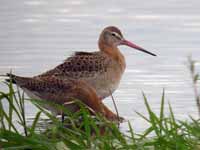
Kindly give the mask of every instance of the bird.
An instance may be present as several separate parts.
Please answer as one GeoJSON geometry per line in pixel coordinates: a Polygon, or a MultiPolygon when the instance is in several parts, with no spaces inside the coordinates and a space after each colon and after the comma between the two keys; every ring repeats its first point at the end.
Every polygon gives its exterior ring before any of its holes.
{"type": "Polygon", "coordinates": [[[80,108],[75,101],[75,100],[79,100],[88,107],[91,112],[96,115],[97,114],[103,115],[106,118],[111,121],[117,121],[121,122],[125,119],[122,117],[120,117],[114,113],[105,105],[102,102],[98,97],[96,91],[88,84],[83,81],[80,81],[71,79],[67,79],[64,81],[60,79],[53,77],[42,77],[39,79],[34,78],[30,77],[22,77],[14,75],[14,74],[9,73],[6,75],[10,78],[5,80],[8,82],[12,82],[12,83],[17,85],[33,98],[36,100],[40,100],[43,101],[42,106],[53,113],[54,115],[58,115],[63,113],[55,106],[51,104],[53,103],[58,104],[63,106],[67,108],[70,112],[77,112],[80,108]]]}
{"type": "MultiPolygon", "coordinates": [[[[54,95],[55,99],[51,99],[52,94],[48,91],[44,97],[43,94],[45,93],[40,93],[39,90],[44,90],[41,86],[48,83],[51,84],[51,90],[53,90],[53,83],[56,82],[55,86],[57,86],[57,94],[62,96],[62,92],[64,92],[62,88],[68,84],[74,84],[69,82],[73,81],[78,83],[75,84],[83,83],[93,89],[93,94],[95,91],[96,97],[97,95],[98,100],[92,100],[90,97],[89,100],[85,100],[86,103],[90,103],[90,100],[97,104],[93,106],[100,105],[104,105],[98,101],[99,100],[101,101],[112,94],[118,87],[119,84],[126,67],[126,62],[124,56],[119,49],[118,46],[125,45],[140,51],[144,52],[153,56],[156,56],[156,54],[152,53],[137,45],[125,39],[121,31],[117,27],[113,26],[109,26],[104,28],[99,37],[98,44],[99,50],[92,52],[79,51],[74,53],[75,54],[69,57],[61,64],[52,69],[38,75],[31,77],[18,77],[24,79],[20,86],[22,87],[24,81],[25,84],[29,79],[29,85],[32,81],[36,82],[33,89],[25,90],[28,88],[23,88],[29,97],[33,98],[46,99],[54,101],[59,101],[56,103],[60,103],[60,99],[54,95]],[[37,90],[37,92],[34,91],[37,90]]],[[[78,90],[75,90],[74,93],[78,94],[78,90]]],[[[104,106],[105,110],[109,109],[104,106]]],[[[20,84],[17,81],[16,84],[20,84]]],[[[83,85],[81,89],[84,89],[83,85]]],[[[14,74],[10,77],[15,76],[14,74]]]]}
{"type": "Polygon", "coordinates": [[[54,68],[34,77],[34,78],[39,79],[42,77],[54,76],[55,77],[63,80],[74,79],[87,82],[90,86],[94,88],[96,92],[98,97],[102,100],[111,95],[118,87],[121,79],[126,67],[126,62],[124,56],[119,49],[118,46],[125,45],[140,51],[144,52],[153,56],[156,56],[156,54],[152,53],[137,45],[125,39],[121,31],[117,27],[113,26],[109,26],[104,28],[99,37],[98,43],[99,51],[90,52],[80,51],[76,52],[71,56],[66,59],[63,63],[59,65],[54,68]]]}

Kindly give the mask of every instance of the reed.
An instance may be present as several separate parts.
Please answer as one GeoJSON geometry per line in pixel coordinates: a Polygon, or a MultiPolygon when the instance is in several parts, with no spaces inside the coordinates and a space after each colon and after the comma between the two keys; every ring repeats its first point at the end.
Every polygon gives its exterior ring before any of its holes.
{"type": "Polygon", "coordinates": [[[192,80],[194,93],[195,98],[197,107],[199,112],[199,117],[200,115],[200,96],[198,90],[198,84],[197,86],[199,79],[200,81],[200,77],[199,75],[196,71],[196,65],[197,61],[194,61],[191,56],[189,57],[188,58],[188,65],[190,72],[192,80]]]}

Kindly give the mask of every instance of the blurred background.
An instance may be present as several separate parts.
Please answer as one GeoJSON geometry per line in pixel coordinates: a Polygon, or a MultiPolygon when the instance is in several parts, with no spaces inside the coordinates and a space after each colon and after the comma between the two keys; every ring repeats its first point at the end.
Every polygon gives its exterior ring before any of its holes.
{"type": "MultiPolygon", "coordinates": [[[[198,111],[194,97],[192,86],[192,81],[188,67],[187,56],[192,55],[193,59],[200,60],[200,8],[200,1],[193,0],[189,1],[185,0],[168,0],[162,1],[156,0],[148,1],[142,0],[138,1],[134,0],[112,0],[108,1],[104,0],[99,1],[89,0],[61,0],[57,1],[53,0],[20,0],[16,1],[0,0],[0,74],[4,74],[12,69],[13,73],[24,76],[31,76],[39,74],[56,66],[69,56],[75,51],[94,51],[98,50],[97,42],[100,33],[104,27],[111,25],[119,27],[122,31],[126,39],[132,41],[159,56],[155,57],[122,46],[120,48],[126,59],[127,67],[119,88],[114,94],[120,115],[131,121],[135,130],[142,130],[146,124],[140,118],[135,112],[136,111],[147,115],[142,96],[142,90],[146,95],[153,109],[159,111],[162,92],[164,87],[166,94],[166,101],[170,102],[177,118],[187,118],[189,114],[194,117],[198,117],[198,111]]],[[[27,103],[26,113],[31,117],[37,111],[31,103],[27,103]]],[[[111,99],[107,98],[105,102],[108,106],[114,110],[111,99]]],[[[126,123],[122,125],[122,129],[126,129],[126,123]]],[[[0,88],[7,90],[1,83],[0,88]]]]}

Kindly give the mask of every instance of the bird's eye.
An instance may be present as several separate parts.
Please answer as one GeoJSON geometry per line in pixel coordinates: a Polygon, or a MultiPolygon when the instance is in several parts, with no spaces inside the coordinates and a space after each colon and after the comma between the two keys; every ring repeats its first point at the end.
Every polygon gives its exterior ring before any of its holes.
{"type": "Polygon", "coordinates": [[[118,33],[114,32],[111,32],[111,35],[116,38],[119,39],[121,39],[121,37],[118,33]]]}

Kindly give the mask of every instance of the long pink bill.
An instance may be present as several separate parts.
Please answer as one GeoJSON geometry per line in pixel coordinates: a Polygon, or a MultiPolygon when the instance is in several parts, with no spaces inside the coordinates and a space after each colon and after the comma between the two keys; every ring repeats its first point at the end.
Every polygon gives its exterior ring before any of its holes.
{"type": "Polygon", "coordinates": [[[138,50],[144,52],[153,56],[157,56],[157,55],[146,50],[141,47],[136,45],[137,44],[134,44],[131,42],[124,39],[125,40],[122,40],[120,44],[123,45],[125,45],[138,50]]]}

